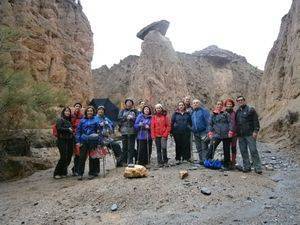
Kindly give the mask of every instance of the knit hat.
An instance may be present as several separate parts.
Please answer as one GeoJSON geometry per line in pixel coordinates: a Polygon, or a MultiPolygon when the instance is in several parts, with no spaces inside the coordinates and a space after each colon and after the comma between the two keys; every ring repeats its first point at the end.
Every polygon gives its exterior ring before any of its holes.
{"type": "Polygon", "coordinates": [[[125,100],[125,106],[127,102],[127,101],[131,101],[132,103],[132,105],[134,105],[134,101],[132,99],[128,98],[126,99],[125,100]]]}

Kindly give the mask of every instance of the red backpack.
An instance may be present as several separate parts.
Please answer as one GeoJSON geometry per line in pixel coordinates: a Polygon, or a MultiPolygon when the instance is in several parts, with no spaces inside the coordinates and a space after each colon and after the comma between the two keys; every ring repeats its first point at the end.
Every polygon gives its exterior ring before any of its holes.
{"type": "Polygon", "coordinates": [[[52,125],[52,134],[54,137],[58,137],[57,130],[56,123],[52,125]]]}

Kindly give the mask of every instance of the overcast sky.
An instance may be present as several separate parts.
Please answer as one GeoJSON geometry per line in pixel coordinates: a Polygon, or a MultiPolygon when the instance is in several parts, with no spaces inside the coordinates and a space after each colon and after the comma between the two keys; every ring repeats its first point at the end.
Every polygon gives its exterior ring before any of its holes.
{"type": "Polygon", "coordinates": [[[92,68],[97,68],[105,64],[111,66],[119,61],[129,55],[139,55],[141,50],[141,40],[136,37],[136,33],[142,28],[152,22],[164,19],[170,21],[170,25],[166,35],[172,42],[174,49],[181,52],[191,53],[195,51],[200,50],[210,45],[216,45],[221,48],[229,50],[246,57],[247,61],[263,70],[268,53],[277,37],[280,27],[281,19],[288,11],[293,0],[184,0],[85,0],[81,0],[83,9],[89,20],[94,34],[94,55],[92,64],[92,68]]]}

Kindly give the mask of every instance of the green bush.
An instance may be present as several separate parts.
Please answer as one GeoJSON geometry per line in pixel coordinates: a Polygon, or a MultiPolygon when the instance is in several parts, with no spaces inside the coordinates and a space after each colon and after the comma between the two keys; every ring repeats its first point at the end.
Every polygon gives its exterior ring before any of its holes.
{"type": "Polygon", "coordinates": [[[55,106],[66,104],[68,98],[66,93],[64,91],[56,89],[48,83],[44,82],[36,82],[28,71],[24,70],[15,70],[13,66],[11,55],[15,52],[20,50],[19,40],[27,34],[21,31],[17,31],[7,27],[0,27],[0,116],[0,139],[7,137],[10,133],[20,129],[43,128],[49,126],[49,121],[55,117],[55,106]]]}

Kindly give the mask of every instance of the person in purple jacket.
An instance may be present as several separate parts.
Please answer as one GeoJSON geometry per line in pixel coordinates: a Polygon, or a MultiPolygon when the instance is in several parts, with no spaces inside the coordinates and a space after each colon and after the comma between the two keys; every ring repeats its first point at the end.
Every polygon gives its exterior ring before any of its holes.
{"type": "Polygon", "coordinates": [[[141,114],[139,114],[135,122],[134,127],[135,128],[137,132],[138,148],[138,163],[141,165],[145,166],[151,163],[150,162],[150,161],[152,149],[152,141],[150,128],[151,126],[151,110],[149,106],[144,106],[142,109],[141,114]]]}

